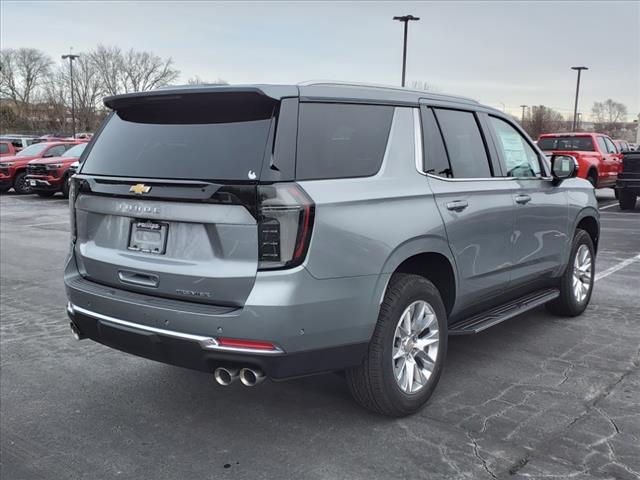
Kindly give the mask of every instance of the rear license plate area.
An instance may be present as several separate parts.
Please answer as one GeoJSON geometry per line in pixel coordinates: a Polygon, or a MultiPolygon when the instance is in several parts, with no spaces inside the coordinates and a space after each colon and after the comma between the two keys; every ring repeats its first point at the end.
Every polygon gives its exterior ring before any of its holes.
{"type": "Polygon", "coordinates": [[[135,220],[131,223],[128,249],[130,250],[147,253],[162,254],[166,253],[166,244],[168,228],[168,224],[164,223],[160,223],[143,220],[135,220]]]}

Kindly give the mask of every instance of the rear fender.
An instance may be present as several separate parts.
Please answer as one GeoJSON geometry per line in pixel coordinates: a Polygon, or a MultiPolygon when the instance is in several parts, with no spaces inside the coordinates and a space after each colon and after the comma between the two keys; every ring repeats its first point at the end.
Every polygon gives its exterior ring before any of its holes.
{"type": "Polygon", "coordinates": [[[456,264],[445,236],[429,235],[408,240],[396,247],[387,259],[379,276],[374,295],[372,318],[377,318],[379,314],[379,310],[391,276],[404,261],[416,255],[428,253],[434,253],[439,254],[446,258],[453,267],[456,284],[456,291],[458,291],[458,277],[456,264]]]}

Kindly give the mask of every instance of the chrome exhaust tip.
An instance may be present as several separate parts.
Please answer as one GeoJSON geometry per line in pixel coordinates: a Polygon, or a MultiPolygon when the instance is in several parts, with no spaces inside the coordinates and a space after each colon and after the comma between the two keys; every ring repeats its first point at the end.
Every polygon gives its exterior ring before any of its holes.
{"type": "Polygon", "coordinates": [[[227,386],[234,382],[238,377],[239,373],[237,368],[232,368],[218,367],[214,372],[214,377],[217,383],[224,386],[227,386]]]}
{"type": "Polygon", "coordinates": [[[70,328],[72,332],[73,337],[77,340],[81,340],[85,338],[86,338],[81,332],[76,325],[72,322],[70,322],[70,328]]]}
{"type": "Polygon", "coordinates": [[[239,374],[241,383],[245,386],[252,387],[264,381],[266,377],[263,371],[259,369],[246,368],[242,368],[239,374]]]}

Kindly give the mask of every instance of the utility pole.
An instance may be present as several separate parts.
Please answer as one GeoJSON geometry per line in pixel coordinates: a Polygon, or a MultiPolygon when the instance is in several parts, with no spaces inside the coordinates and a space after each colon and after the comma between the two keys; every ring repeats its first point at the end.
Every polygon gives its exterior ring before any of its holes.
{"type": "Polygon", "coordinates": [[[525,115],[525,110],[527,107],[527,105],[523,105],[525,104],[519,106],[522,108],[521,125],[525,124],[524,123],[525,115]]]}
{"type": "Polygon", "coordinates": [[[72,135],[75,139],[76,132],[75,111],[74,89],[73,72],[73,61],[80,57],[76,54],[69,53],[60,57],[64,60],[69,60],[71,91],[72,117],[72,135]]]}
{"type": "Polygon", "coordinates": [[[403,16],[394,16],[393,19],[404,23],[404,35],[403,50],[402,71],[402,75],[401,86],[403,87],[405,86],[406,72],[406,62],[407,46],[408,24],[409,21],[417,21],[421,19],[412,15],[405,15],[403,16]]]}
{"type": "Polygon", "coordinates": [[[572,131],[576,131],[577,125],[577,121],[578,100],[580,84],[581,74],[581,70],[588,70],[588,67],[582,66],[575,66],[570,68],[577,71],[577,79],[575,99],[574,110],[573,122],[572,127],[572,131]]]}

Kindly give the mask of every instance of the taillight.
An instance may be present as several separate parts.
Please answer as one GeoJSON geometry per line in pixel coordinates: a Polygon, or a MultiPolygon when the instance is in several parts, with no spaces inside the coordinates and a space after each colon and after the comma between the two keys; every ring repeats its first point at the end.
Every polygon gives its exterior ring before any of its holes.
{"type": "Polygon", "coordinates": [[[69,193],[68,197],[69,201],[70,221],[70,229],[71,239],[72,243],[75,243],[77,236],[76,222],[75,207],[75,202],[77,194],[77,182],[74,178],[70,178],[65,181],[69,181],[69,193]]]}
{"type": "Polygon", "coordinates": [[[271,184],[258,186],[259,203],[258,208],[259,270],[290,268],[299,265],[304,261],[311,237],[315,207],[313,202],[300,186],[294,183],[271,184]]]}

